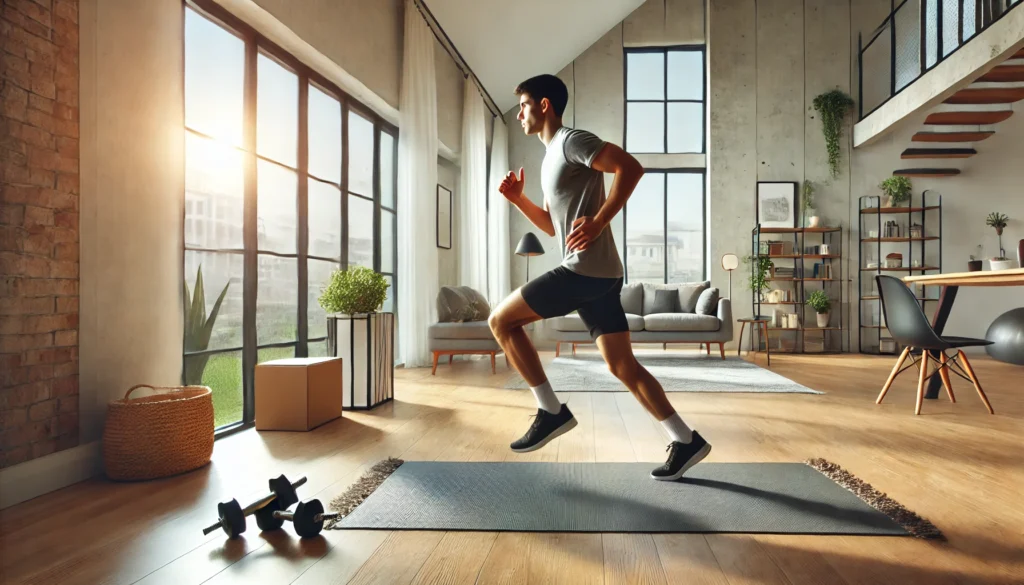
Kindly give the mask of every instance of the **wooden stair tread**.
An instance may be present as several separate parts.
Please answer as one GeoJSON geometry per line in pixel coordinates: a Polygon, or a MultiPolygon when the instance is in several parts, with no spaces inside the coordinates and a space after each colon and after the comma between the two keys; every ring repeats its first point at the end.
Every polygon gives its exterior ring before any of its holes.
{"type": "Polygon", "coordinates": [[[977,80],[979,82],[1024,82],[1024,65],[1001,65],[994,68],[977,80]]]}
{"type": "Polygon", "coordinates": [[[1008,87],[1006,88],[969,88],[958,91],[952,96],[946,99],[943,103],[954,104],[987,104],[1010,103],[1024,99],[1024,87],[1008,87]]]}
{"type": "Polygon", "coordinates": [[[1024,48],[1022,48],[1011,58],[1016,59],[1020,59],[1024,58],[1024,48]]]}
{"type": "Polygon", "coordinates": [[[970,111],[936,112],[928,115],[924,123],[935,125],[983,125],[994,124],[1010,118],[1013,114],[1013,110],[1002,110],[1000,111],[970,111]]]}
{"type": "Polygon", "coordinates": [[[909,148],[904,150],[900,157],[903,159],[910,159],[933,158],[939,159],[944,158],[968,158],[977,154],[976,150],[972,148],[909,148]]]}
{"type": "Polygon", "coordinates": [[[943,177],[959,175],[962,172],[958,169],[952,168],[910,168],[906,169],[900,169],[893,172],[893,176],[920,177],[943,177]]]}
{"type": "Polygon", "coordinates": [[[975,142],[984,140],[993,135],[994,131],[978,131],[976,132],[918,132],[913,136],[912,141],[917,142],[975,142]]]}

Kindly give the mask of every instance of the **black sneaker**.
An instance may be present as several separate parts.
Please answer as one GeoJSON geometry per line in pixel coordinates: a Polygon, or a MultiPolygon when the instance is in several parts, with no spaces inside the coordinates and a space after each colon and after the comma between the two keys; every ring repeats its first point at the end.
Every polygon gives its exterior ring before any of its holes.
{"type": "Polygon", "coordinates": [[[552,440],[574,428],[578,423],[565,403],[562,403],[559,413],[555,414],[539,408],[535,420],[524,436],[509,445],[514,452],[524,453],[540,449],[552,440]]]}
{"type": "Polygon", "coordinates": [[[668,447],[669,455],[665,464],[651,472],[651,477],[658,480],[671,481],[679,479],[693,466],[705,458],[711,452],[711,446],[694,430],[690,444],[673,441],[668,447]]]}

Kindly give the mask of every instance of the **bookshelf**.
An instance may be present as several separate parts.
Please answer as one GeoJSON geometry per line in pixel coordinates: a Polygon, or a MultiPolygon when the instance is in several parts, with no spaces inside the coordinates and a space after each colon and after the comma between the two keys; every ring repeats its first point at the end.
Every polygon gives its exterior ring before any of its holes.
{"type": "MultiPolygon", "coordinates": [[[[862,196],[859,200],[860,242],[858,280],[859,323],[858,332],[861,353],[879,355],[896,355],[902,350],[888,334],[875,277],[879,274],[887,274],[899,277],[942,271],[942,195],[930,190],[926,190],[917,197],[912,195],[906,207],[883,207],[881,196],[862,196]]],[[[924,310],[929,310],[928,303],[938,301],[939,287],[915,285],[915,295],[924,310]]]]}
{"type": "Polygon", "coordinates": [[[769,228],[758,225],[752,230],[751,277],[757,269],[759,258],[768,258],[771,263],[767,279],[770,288],[759,295],[752,295],[752,310],[754,315],[768,320],[768,343],[772,343],[771,352],[800,353],[839,353],[843,351],[844,313],[842,227],[769,228]],[[831,300],[828,326],[817,327],[817,316],[814,310],[804,303],[813,290],[824,290],[831,300]]]}

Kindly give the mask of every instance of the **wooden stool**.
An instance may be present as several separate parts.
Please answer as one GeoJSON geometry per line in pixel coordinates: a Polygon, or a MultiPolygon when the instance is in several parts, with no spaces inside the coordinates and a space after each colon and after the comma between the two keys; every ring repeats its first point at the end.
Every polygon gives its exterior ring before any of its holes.
{"type": "MultiPolygon", "coordinates": [[[[763,325],[767,359],[767,363],[770,367],[770,343],[768,337],[767,319],[759,319],[746,318],[736,320],[741,323],[741,330],[738,342],[737,355],[740,355],[742,343],[742,337],[746,324],[750,323],[752,327],[751,332],[751,336],[753,333],[753,328],[756,326],[760,330],[763,325]]],[[[753,350],[753,341],[751,340],[749,351],[756,353],[760,350],[753,350]]]]}

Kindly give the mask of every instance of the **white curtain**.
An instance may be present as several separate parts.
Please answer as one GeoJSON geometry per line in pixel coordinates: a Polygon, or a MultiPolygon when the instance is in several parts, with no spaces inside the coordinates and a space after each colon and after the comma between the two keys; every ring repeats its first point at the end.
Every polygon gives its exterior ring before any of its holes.
{"type": "Polygon", "coordinates": [[[481,95],[471,78],[467,77],[464,83],[464,101],[462,130],[459,232],[459,285],[471,287],[486,297],[488,284],[487,269],[487,218],[486,209],[487,181],[486,122],[488,116],[481,95]]]}
{"type": "Polygon", "coordinates": [[[493,308],[510,294],[509,203],[498,191],[498,187],[508,171],[508,138],[506,124],[499,118],[494,118],[489,179],[487,183],[487,194],[490,199],[488,223],[488,259],[489,275],[488,300],[493,308]]]}
{"type": "Polygon", "coordinates": [[[438,258],[434,222],[424,218],[435,218],[437,179],[437,103],[434,52],[435,38],[412,0],[406,0],[405,9],[403,66],[399,111],[398,208],[398,312],[397,319],[399,359],[408,367],[420,367],[432,364],[428,349],[428,328],[436,319],[435,300],[439,290],[438,258]]]}

